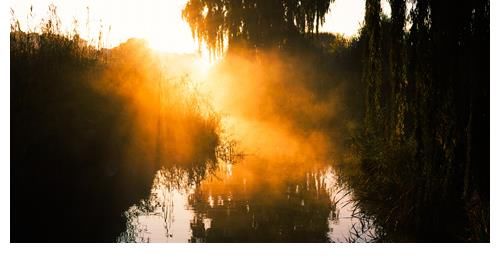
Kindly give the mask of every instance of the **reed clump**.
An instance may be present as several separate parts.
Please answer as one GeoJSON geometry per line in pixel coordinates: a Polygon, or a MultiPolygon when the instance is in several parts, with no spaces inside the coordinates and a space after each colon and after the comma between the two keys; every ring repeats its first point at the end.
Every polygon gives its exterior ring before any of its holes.
{"type": "MultiPolygon", "coordinates": [[[[107,49],[101,44],[95,45],[81,38],[77,31],[68,34],[63,32],[55,6],[50,6],[48,16],[36,30],[22,30],[22,26],[13,13],[10,36],[11,144],[12,242],[114,241],[124,226],[122,214],[132,203],[148,195],[157,170],[163,167],[199,165],[214,159],[220,133],[218,113],[211,110],[205,99],[188,87],[190,81],[171,78],[162,65],[173,61],[161,61],[147,46],[144,41],[133,39],[115,48],[107,49]]],[[[104,39],[101,31],[99,39],[104,39]]]]}

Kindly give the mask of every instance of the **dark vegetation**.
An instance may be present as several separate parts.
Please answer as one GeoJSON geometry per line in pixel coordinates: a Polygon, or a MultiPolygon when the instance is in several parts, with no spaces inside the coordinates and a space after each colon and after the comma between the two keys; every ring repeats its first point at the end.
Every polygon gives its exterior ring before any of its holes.
{"type": "Polygon", "coordinates": [[[196,94],[188,92],[187,86],[192,85],[188,79],[169,80],[157,59],[141,40],[131,40],[111,50],[93,47],[76,34],[68,36],[59,32],[60,24],[55,7],[51,5],[49,16],[41,27],[41,32],[23,32],[17,20],[13,17],[10,36],[11,132],[11,242],[114,242],[125,227],[125,219],[122,215],[132,203],[149,195],[155,172],[162,167],[204,167],[206,161],[215,159],[215,149],[219,143],[219,118],[196,94]]]}
{"type": "Polygon", "coordinates": [[[381,229],[378,233],[381,241],[489,242],[489,43],[489,1],[473,1],[461,2],[421,0],[417,1],[391,0],[391,18],[386,18],[381,15],[380,1],[366,1],[365,25],[360,36],[364,42],[363,79],[365,90],[364,125],[354,140],[355,151],[354,156],[360,169],[346,176],[346,181],[353,189],[360,207],[365,214],[371,215],[381,229]]]}
{"type": "Polygon", "coordinates": [[[260,0],[189,0],[183,11],[183,17],[190,24],[194,37],[200,41],[206,43],[212,55],[221,55],[225,48],[243,48],[254,51],[264,48],[289,48],[301,43],[304,34],[310,35],[314,32],[319,33],[319,26],[323,24],[326,15],[333,0],[310,0],[306,1],[288,0],[274,0],[270,1],[260,0]]]}
{"type": "MultiPolygon", "coordinates": [[[[226,1],[190,0],[183,13],[199,42],[206,42],[216,56],[227,48],[227,58],[242,49],[250,51],[258,61],[260,54],[277,50],[286,57],[312,58],[314,67],[311,87],[319,97],[340,84],[347,87],[341,99],[347,109],[343,125],[335,122],[327,124],[342,128],[335,130],[351,137],[348,143],[350,149],[341,163],[343,182],[352,189],[357,208],[376,226],[379,241],[420,242],[440,241],[457,242],[489,242],[489,1],[391,0],[391,13],[389,18],[381,13],[381,0],[366,0],[365,24],[358,37],[349,41],[326,34],[318,34],[316,29],[323,20],[331,1],[226,1]],[[335,77],[325,77],[326,73],[335,77]]],[[[302,72],[293,71],[294,77],[302,72]]]]}

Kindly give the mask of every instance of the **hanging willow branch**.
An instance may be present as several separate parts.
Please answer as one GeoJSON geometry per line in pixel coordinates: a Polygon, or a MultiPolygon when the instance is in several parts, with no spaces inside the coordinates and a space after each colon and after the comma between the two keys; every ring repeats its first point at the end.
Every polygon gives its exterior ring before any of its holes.
{"type": "Polygon", "coordinates": [[[319,28],[325,21],[325,16],[334,0],[189,0],[183,11],[182,16],[190,25],[193,36],[198,42],[201,48],[202,43],[206,44],[212,56],[221,55],[225,49],[237,44],[244,44],[253,48],[269,46],[283,46],[291,37],[300,34],[319,32],[319,28]]]}

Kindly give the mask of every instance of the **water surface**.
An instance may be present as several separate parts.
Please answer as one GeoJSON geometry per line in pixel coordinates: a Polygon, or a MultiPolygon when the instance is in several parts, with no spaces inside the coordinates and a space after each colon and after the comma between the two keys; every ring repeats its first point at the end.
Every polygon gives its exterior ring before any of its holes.
{"type": "Polygon", "coordinates": [[[187,170],[178,168],[162,169],[156,175],[149,199],[142,200],[128,209],[124,214],[127,220],[127,229],[117,238],[117,242],[328,242],[369,241],[370,231],[359,235],[353,240],[353,233],[359,232],[363,226],[359,220],[353,216],[353,205],[350,199],[350,194],[337,183],[337,170],[329,165],[312,167],[306,164],[262,160],[256,157],[249,157],[239,163],[220,165],[215,169],[202,171],[198,169],[187,170]]]}

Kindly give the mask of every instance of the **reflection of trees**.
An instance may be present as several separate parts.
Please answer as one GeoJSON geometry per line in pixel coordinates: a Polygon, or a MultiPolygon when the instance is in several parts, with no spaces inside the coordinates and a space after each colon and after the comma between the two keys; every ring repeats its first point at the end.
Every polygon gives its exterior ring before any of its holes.
{"type": "Polygon", "coordinates": [[[324,180],[324,174],[318,173],[309,174],[303,173],[292,173],[281,178],[276,178],[279,171],[272,170],[268,175],[260,174],[258,185],[253,185],[250,178],[246,178],[237,173],[223,181],[214,180],[202,183],[189,198],[189,203],[196,212],[191,226],[193,236],[190,242],[324,242],[329,241],[327,236],[328,228],[328,219],[332,206],[329,190],[324,180]]]}
{"type": "Polygon", "coordinates": [[[208,162],[204,164],[187,168],[175,167],[163,168],[158,171],[155,177],[150,195],[148,199],[142,200],[128,209],[124,214],[126,218],[127,229],[117,238],[117,242],[149,242],[147,235],[149,233],[148,224],[144,224],[139,221],[140,216],[160,217],[164,225],[166,238],[172,237],[171,226],[173,221],[174,195],[176,191],[185,194],[196,185],[197,185],[208,176],[214,174],[216,164],[212,162],[208,162]]]}
{"type": "Polygon", "coordinates": [[[188,204],[195,214],[190,223],[191,233],[190,242],[314,242],[347,241],[355,242],[371,240],[370,221],[363,218],[363,214],[351,212],[352,206],[349,192],[338,184],[336,174],[331,168],[309,172],[302,168],[261,163],[254,166],[245,163],[236,166],[234,174],[224,170],[224,166],[215,167],[208,165],[186,169],[177,167],[159,170],[156,175],[149,199],[143,200],[129,209],[125,214],[127,221],[127,229],[118,238],[118,242],[150,242],[151,231],[160,221],[164,228],[165,241],[180,233],[173,229],[174,205],[179,205],[179,198],[187,198],[188,204]],[[344,228],[336,229],[340,224],[344,224],[344,228]]]}

